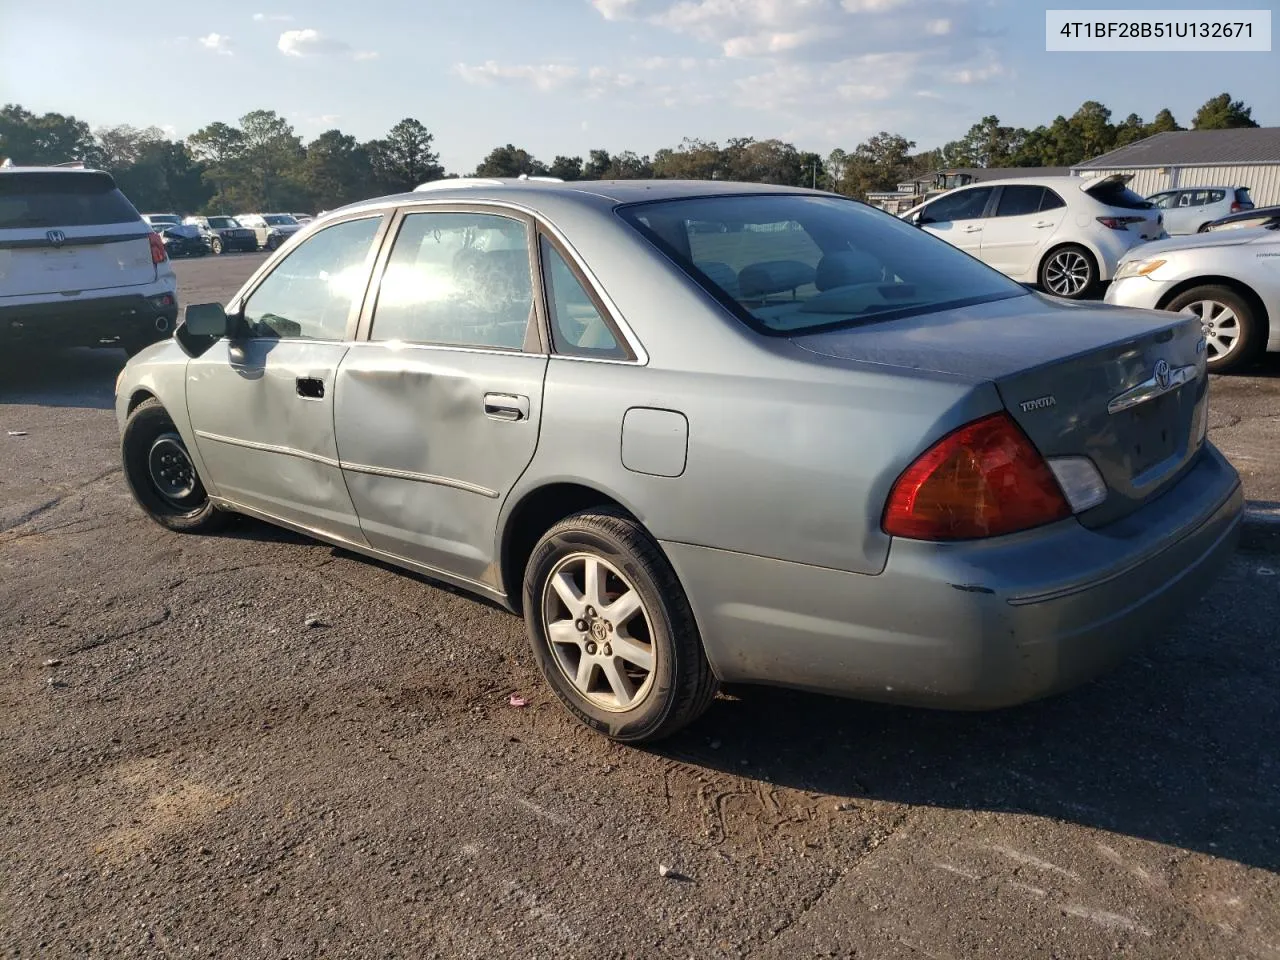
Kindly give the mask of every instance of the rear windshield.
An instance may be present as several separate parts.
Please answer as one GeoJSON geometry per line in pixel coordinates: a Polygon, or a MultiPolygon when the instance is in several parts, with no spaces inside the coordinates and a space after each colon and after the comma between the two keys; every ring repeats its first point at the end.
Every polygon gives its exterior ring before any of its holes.
{"type": "Polygon", "coordinates": [[[292,217],[287,215],[280,215],[265,215],[263,218],[268,225],[293,225],[298,222],[292,217]]]}
{"type": "Polygon", "coordinates": [[[135,222],[140,222],[139,214],[106,174],[36,173],[0,173],[0,228],[68,227],[135,222]]]}
{"type": "Polygon", "coordinates": [[[1100,202],[1108,206],[1129,209],[1136,209],[1143,210],[1152,208],[1156,205],[1117,181],[1110,181],[1091,189],[1089,193],[1100,202]]]}
{"type": "Polygon", "coordinates": [[[208,217],[208,223],[210,227],[219,229],[228,228],[235,228],[241,226],[234,218],[228,217],[208,217]]]}
{"type": "Polygon", "coordinates": [[[1250,193],[1248,188],[1236,188],[1235,193],[1235,202],[1242,204],[1252,204],[1250,193]]]}
{"type": "Polygon", "coordinates": [[[732,195],[636,204],[619,208],[619,214],[748,325],[762,333],[782,335],[912,315],[1027,294],[1026,289],[943,241],[882,211],[842,198],[799,195],[732,195]]]}

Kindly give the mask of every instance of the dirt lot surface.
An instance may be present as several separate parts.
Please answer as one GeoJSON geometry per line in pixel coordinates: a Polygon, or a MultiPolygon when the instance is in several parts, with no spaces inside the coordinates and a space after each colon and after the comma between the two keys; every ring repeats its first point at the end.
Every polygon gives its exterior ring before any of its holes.
{"type": "MultiPolygon", "coordinates": [[[[1001,713],[950,715],[746,688],[724,695],[694,729],[653,751],[617,747],[571,723],[537,679],[519,620],[434,584],[246,519],[218,538],[180,537],[154,525],[132,504],[120,476],[111,396],[122,353],[73,351],[37,362],[7,361],[0,373],[0,949],[3,957],[420,958],[570,957],[1147,958],[1280,958],[1280,550],[1259,526],[1203,601],[1158,642],[1108,677],[1064,697],[1001,713]],[[530,698],[524,709],[507,704],[512,691],[530,698]]],[[[1214,381],[1213,435],[1240,468],[1257,510],[1280,501],[1280,362],[1247,376],[1214,381]]],[[[227,298],[260,260],[251,254],[178,264],[184,303],[227,298]]]]}

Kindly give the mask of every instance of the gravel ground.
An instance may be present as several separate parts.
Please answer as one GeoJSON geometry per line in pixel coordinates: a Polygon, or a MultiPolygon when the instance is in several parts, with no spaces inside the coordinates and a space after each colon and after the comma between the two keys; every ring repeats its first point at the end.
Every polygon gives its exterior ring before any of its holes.
{"type": "MultiPolygon", "coordinates": [[[[655,750],[619,748],[571,723],[537,679],[519,620],[430,582],[245,519],[220,538],[179,537],[148,522],[127,496],[119,471],[111,391],[122,353],[72,351],[37,362],[8,361],[0,374],[0,955],[8,957],[162,956],[231,958],[515,957],[1204,958],[1280,958],[1279,665],[1280,553],[1268,535],[1251,536],[1203,603],[1170,633],[1110,676],[1064,697],[995,714],[941,714],[749,688],[724,694],[700,724],[655,750]],[[512,691],[530,699],[523,709],[507,705],[512,691]]],[[[1215,381],[1213,435],[1240,467],[1256,508],[1280,500],[1280,362],[1247,376],[1215,381]]],[[[184,303],[227,298],[262,258],[249,254],[178,264],[184,303]]]]}

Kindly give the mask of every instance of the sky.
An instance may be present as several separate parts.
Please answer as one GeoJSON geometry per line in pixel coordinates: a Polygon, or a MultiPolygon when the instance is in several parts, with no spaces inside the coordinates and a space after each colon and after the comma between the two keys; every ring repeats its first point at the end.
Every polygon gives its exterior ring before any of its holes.
{"type": "MultiPolygon", "coordinates": [[[[432,132],[446,170],[467,174],[495,146],[513,142],[549,164],[557,154],[585,156],[592,147],[646,154],[689,137],[723,142],[732,137],[781,138],[804,150],[848,149],[882,129],[904,134],[924,150],[957,138],[984,115],[996,114],[1005,125],[1036,126],[1095,98],[1111,108],[1116,123],[1132,111],[1149,120],[1166,105],[1185,126],[1200,103],[1225,90],[1250,105],[1262,125],[1280,125],[1280,53],[1045,53],[1045,9],[1070,5],[1029,0],[447,0],[232,0],[160,2],[81,0],[0,0],[0,102],[74,115],[94,126],[159,126],[172,136],[186,136],[215,119],[230,123],[254,108],[275,109],[307,140],[334,126],[363,140],[379,137],[404,116],[417,118],[432,132]]],[[[1199,9],[1248,6],[1199,0],[1199,9]]],[[[1129,0],[1126,9],[1162,6],[1129,0]]]]}

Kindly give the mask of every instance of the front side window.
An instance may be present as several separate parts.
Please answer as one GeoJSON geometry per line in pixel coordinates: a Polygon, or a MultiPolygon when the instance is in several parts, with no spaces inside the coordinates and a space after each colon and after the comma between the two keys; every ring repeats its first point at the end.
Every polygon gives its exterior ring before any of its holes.
{"type": "Polygon", "coordinates": [[[619,214],[743,321],[758,332],[781,335],[942,310],[963,305],[1028,295],[1026,289],[942,240],[867,205],[839,198],[792,195],[730,195],[626,205],[619,214]],[[707,224],[719,224],[721,231],[708,230],[707,224]]]}
{"type": "Polygon", "coordinates": [[[550,315],[550,324],[553,347],[558,354],[564,355],[621,359],[627,357],[627,352],[621,348],[613,332],[575,273],[548,238],[542,236],[540,240],[544,282],[550,315]]]}
{"type": "Polygon", "coordinates": [[[1041,208],[1041,204],[1044,193],[1044,188],[1040,186],[1020,185],[1011,185],[1003,188],[995,213],[996,217],[1022,216],[1037,213],[1041,208]]]}
{"type": "Polygon", "coordinates": [[[286,215],[280,215],[268,215],[262,218],[267,225],[274,226],[297,225],[297,221],[292,216],[286,215]]]}
{"type": "Polygon", "coordinates": [[[991,187],[976,187],[959,191],[940,198],[925,207],[920,222],[925,224],[951,222],[981,218],[992,192],[991,187]]]}
{"type": "Polygon", "coordinates": [[[376,216],[336,224],[310,236],[285,257],[250,295],[244,306],[244,320],[250,336],[261,338],[340,340],[345,338],[352,306],[364,291],[374,239],[383,219],[376,216]]]}
{"type": "Polygon", "coordinates": [[[376,341],[402,341],[446,345],[522,349],[532,316],[533,298],[527,227],[522,221],[493,214],[465,213],[414,213],[404,218],[380,284],[370,338],[376,341]]]}
{"type": "Polygon", "coordinates": [[[210,217],[207,222],[209,226],[216,229],[235,228],[241,226],[234,218],[228,217],[210,217]]]}

